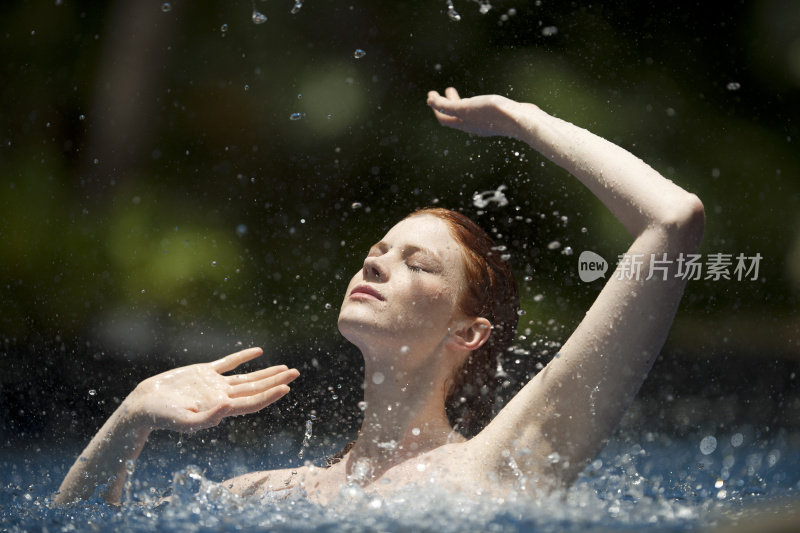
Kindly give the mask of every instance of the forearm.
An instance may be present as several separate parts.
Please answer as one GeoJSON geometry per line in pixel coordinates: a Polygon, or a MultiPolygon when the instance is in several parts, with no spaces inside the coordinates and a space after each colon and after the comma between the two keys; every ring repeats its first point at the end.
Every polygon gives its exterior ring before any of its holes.
{"type": "Polygon", "coordinates": [[[647,228],[656,225],[673,225],[691,217],[699,202],[687,192],[662,176],[647,164],[626,150],[584,129],[546,113],[534,105],[513,102],[505,109],[516,126],[513,136],[525,142],[546,157],[572,174],[597,196],[620,221],[633,236],[639,235],[647,228]]]}
{"type": "Polygon", "coordinates": [[[91,497],[99,485],[107,486],[100,494],[107,503],[119,503],[125,479],[127,474],[126,461],[136,459],[141,452],[151,431],[149,427],[137,422],[130,412],[128,407],[124,401],[98,432],[73,464],[62,483],[54,499],[54,503],[66,503],[91,497]]]}

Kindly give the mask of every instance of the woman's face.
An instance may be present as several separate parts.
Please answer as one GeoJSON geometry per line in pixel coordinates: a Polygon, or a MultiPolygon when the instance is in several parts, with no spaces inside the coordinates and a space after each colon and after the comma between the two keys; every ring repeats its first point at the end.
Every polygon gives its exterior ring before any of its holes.
{"type": "Polygon", "coordinates": [[[376,350],[397,349],[402,353],[412,351],[430,353],[445,339],[454,320],[462,317],[458,304],[465,278],[461,248],[451,235],[447,223],[431,215],[419,215],[401,221],[390,230],[381,241],[372,246],[362,268],[350,281],[340,313],[338,323],[341,333],[365,353],[376,350]]]}

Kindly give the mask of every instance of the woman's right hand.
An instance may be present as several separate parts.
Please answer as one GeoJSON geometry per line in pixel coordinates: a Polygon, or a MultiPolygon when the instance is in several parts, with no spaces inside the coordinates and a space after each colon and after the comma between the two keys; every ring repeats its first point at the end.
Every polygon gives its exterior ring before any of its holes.
{"type": "Polygon", "coordinates": [[[299,372],[283,365],[271,367],[245,374],[222,375],[244,363],[263,354],[261,348],[250,348],[208,363],[195,364],[171,370],[143,380],[125,400],[121,406],[129,419],[139,426],[150,430],[165,429],[183,432],[191,432],[215,426],[225,417],[253,413],[276,401],[289,392],[288,384],[299,376],[299,372]]]}

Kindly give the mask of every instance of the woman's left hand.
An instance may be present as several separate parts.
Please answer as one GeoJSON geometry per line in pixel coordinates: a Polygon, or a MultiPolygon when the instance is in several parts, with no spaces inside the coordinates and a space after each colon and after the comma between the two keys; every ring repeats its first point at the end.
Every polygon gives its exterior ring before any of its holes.
{"type": "Polygon", "coordinates": [[[455,88],[450,87],[446,89],[444,96],[433,90],[428,93],[427,103],[433,110],[436,117],[440,124],[480,136],[508,136],[518,138],[522,132],[513,112],[515,107],[524,106],[536,107],[531,104],[522,104],[498,95],[484,95],[468,98],[461,98],[455,88]]]}

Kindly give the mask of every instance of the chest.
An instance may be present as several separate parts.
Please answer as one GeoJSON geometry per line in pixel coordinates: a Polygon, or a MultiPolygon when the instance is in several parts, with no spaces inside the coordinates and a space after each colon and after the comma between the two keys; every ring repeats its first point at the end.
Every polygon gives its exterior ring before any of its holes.
{"type": "Polygon", "coordinates": [[[299,482],[310,498],[323,504],[335,500],[343,487],[354,483],[360,486],[365,492],[387,497],[397,491],[410,486],[420,487],[433,486],[455,492],[472,493],[489,491],[494,493],[502,489],[502,485],[485,467],[481,462],[458,450],[449,450],[445,449],[425,454],[403,461],[381,472],[372,471],[369,464],[348,464],[346,459],[328,469],[315,469],[305,472],[299,482]]]}

